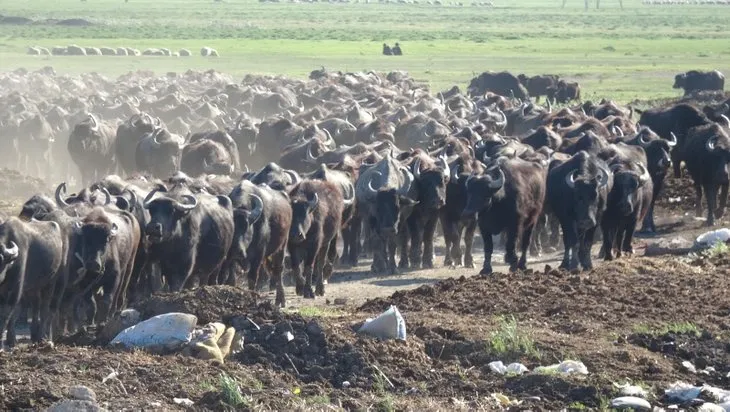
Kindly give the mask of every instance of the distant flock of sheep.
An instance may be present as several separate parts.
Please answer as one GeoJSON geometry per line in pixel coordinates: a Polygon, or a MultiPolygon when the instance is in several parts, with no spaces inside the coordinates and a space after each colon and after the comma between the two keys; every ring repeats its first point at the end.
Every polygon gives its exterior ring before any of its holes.
{"type": "MultiPolygon", "coordinates": [[[[77,56],[99,55],[102,56],[161,56],[188,57],[192,56],[192,51],[183,48],[178,51],[172,51],[167,48],[149,48],[141,52],[139,49],[124,47],[113,48],[109,47],[84,47],[76,45],[71,45],[66,47],[58,46],[49,49],[45,47],[37,46],[33,46],[28,48],[27,54],[32,55],[77,56]]],[[[219,55],[215,49],[208,47],[202,47],[199,54],[204,57],[218,57],[219,55]]]]}
{"type": "Polygon", "coordinates": [[[730,5],[730,0],[643,0],[642,3],[644,5],[730,5]]]}
{"type": "MultiPolygon", "coordinates": [[[[352,0],[285,0],[289,3],[341,3],[352,3],[356,4],[361,3],[367,4],[372,3],[388,4],[419,5],[448,6],[457,7],[465,6],[464,2],[433,0],[352,0]]],[[[494,7],[494,3],[491,1],[476,1],[469,4],[474,7],[494,7]]],[[[259,0],[260,3],[277,3],[284,2],[284,0],[259,0]]]]}

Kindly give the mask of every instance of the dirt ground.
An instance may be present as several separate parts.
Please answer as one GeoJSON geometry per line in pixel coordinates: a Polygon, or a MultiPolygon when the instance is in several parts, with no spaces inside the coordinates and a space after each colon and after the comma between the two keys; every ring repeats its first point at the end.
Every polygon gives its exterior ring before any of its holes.
{"type": "MultiPolygon", "coordinates": [[[[689,179],[668,180],[665,194],[658,202],[658,236],[636,238],[636,256],[606,263],[594,258],[595,270],[577,273],[554,270],[562,254],[558,251],[531,258],[528,272],[509,274],[504,265],[495,265],[495,275],[479,277],[477,269],[438,269],[411,271],[391,276],[370,276],[368,260],[355,268],[338,268],[327,286],[325,299],[301,300],[287,287],[287,308],[281,311],[273,306],[273,294],[252,292],[228,286],[205,287],[177,294],[160,294],[134,305],[145,318],[175,310],[195,314],[201,323],[220,320],[244,334],[244,350],[230,356],[223,366],[179,355],[162,356],[108,349],[94,344],[94,329],[62,341],[53,348],[22,345],[11,353],[0,353],[0,410],[42,410],[67,396],[70,386],[84,385],[94,390],[100,406],[112,410],[184,410],[173,398],[188,398],[196,410],[502,410],[493,394],[502,394],[517,402],[509,410],[604,410],[618,393],[615,384],[631,382],[649,390],[652,405],[667,406],[672,403],[663,397],[664,389],[676,381],[730,388],[730,254],[640,257],[649,243],[682,237],[690,241],[708,229],[694,215],[694,197],[689,179]],[[407,341],[383,341],[354,333],[357,325],[387,309],[395,304],[406,320],[407,341]],[[567,359],[582,361],[590,372],[586,375],[533,372],[537,366],[555,364],[567,359]],[[496,374],[487,364],[497,360],[523,363],[531,372],[521,376],[496,374]],[[502,348],[496,343],[505,333],[521,339],[523,346],[502,348]],[[715,372],[692,373],[681,364],[689,360],[698,370],[713,367],[715,372]],[[220,377],[233,377],[235,397],[220,377]],[[119,379],[105,379],[114,371],[119,379]]],[[[6,197],[0,211],[15,215],[18,202],[6,197]]],[[[717,222],[717,227],[729,227],[728,217],[717,222]]],[[[475,252],[476,266],[481,265],[481,252],[475,252]]],[[[0,195],[3,178],[8,173],[0,173],[0,195]]],[[[501,262],[499,250],[492,261],[501,262]]]]}

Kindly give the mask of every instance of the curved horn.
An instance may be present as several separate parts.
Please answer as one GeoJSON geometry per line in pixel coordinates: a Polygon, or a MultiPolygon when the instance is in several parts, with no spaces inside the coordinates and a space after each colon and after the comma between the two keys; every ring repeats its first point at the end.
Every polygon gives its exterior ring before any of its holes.
{"type": "Polygon", "coordinates": [[[502,128],[506,127],[507,123],[507,117],[506,115],[501,109],[497,108],[497,113],[499,113],[502,118],[503,119],[499,122],[496,122],[496,125],[501,128],[502,128]]]}
{"type": "Polygon", "coordinates": [[[309,199],[308,197],[308,205],[309,209],[313,209],[317,206],[319,201],[319,197],[317,193],[314,193],[314,195],[312,199],[309,199]]]}
{"type": "Polygon", "coordinates": [[[312,141],[310,141],[310,142],[307,146],[307,160],[311,162],[312,161],[316,161],[316,157],[312,154],[312,141]]]}
{"type": "Polygon", "coordinates": [[[459,173],[460,175],[460,169],[459,164],[456,164],[451,172],[450,179],[451,183],[455,183],[454,184],[458,183],[459,173]]]}
{"type": "Polygon", "coordinates": [[[296,184],[300,182],[300,178],[294,171],[288,170],[284,170],[283,173],[287,174],[290,178],[292,182],[292,184],[296,184]]]}
{"type": "Polygon", "coordinates": [[[343,202],[345,206],[349,206],[353,204],[355,200],[355,196],[354,189],[351,194],[351,197],[347,198],[344,198],[344,189],[343,191],[343,202]]]}
{"type": "Polygon", "coordinates": [[[707,140],[706,145],[706,149],[709,151],[714,151],[715,149],[716,139],[718,139],[714,136],[707,140]]]}
{"type": "Polygon", "coordinates": [[[67,207],[69,206],[61,194],[62,191],[64,196],[66,193],[66,184],[67,183],[63,182],[57,186],[55,193],[55,198],[56,202],[59,207],[67,207]]]}
{"type": "Polygon", "coordinates": [[[500,177],[496,180],[491,180],[489,183],[489,187],[492,189],[499,189],[503,186],[505,181],[505,177],[504,173],[501,168],[497,167],[497,169],[499,172],[500,177]]]}
{"type": "Polygon", "coordinates": [[[98,191],[99,190],[105,195],[105,199],[104,206],[106,206],[110,204],[111,202],[111,195],[109,191],[104,187],[99,187],[98,191]]]}
{"type": "Polygon", "coordinates": [[[725,124],[726,127],[730,127],[730,118],[729,118],[724,114],[720,116],[723,120],[725,124]]]}
{"type": "Polygon", "coordinates": [[[329,142],[335,143],[333,138],[331,134],[328,129],[324,128],[322,128],[323,132],[326,134],[327,138],[325,142],[324,142],[325,144],[329,142]]]}
{"type": "Polygon", "coordinates": [[[97,130],[98,128],[98,123],[96,118],[93,113],[91,113],[89,114],[89,118],[93,123],[92,130],[97,130]]]}
{"type": "Polygon", "coordinates": [[[372,175],[371,175],[367,185],[368,191],[372,194],[377,194],[377,191],[373,186],[374,175],[376,174],[380,175],[381,174],[377,171],[374,171],[372,175]]]}
{"type": "Polygon", "coordinates": [[[176,200],[174,204],[176,209],[184,211],[192,210],[198,206],[198,201],[196,197],[191,195],[184,195],[180,197],[186,201],[184,204],[176,200]]]}
{"type": "Polygon", "coordinates": [[[410,190],[414,177],[410,171],[405,167],[400,167],[401,171],[403,175],[404,181],[398,192],[398,194],[403,195],[407,195],[410,190]]]}
{"type": "Polygon", "coordinates": [[[670,132],[670,134],[671,140],[668,139],[667,142],[670,147],[673,147],[677,145],[678,141],[677,136],[673,133],[675,132],[670,132]]]}
{"type": "Polygon", "coordinates": [[[157,187],[151,191],[145,198],[143,202],[143,208],[148,209],[152,200],[154,196],[160,189],[161,188],[157,187]]]}
{"type": "Polygon", "coordinates": [[[122,194],[127,193],[129,193],[130,197],[129,204],[130,208],[129,209],[130,212],[134,210],[137,206],[137,200],[138,202],[137,196],[135,192],[127,188],[122,192],[122,194]]]}
{"type": "Polygon", "coordinates": [[[439,159],[443,164],[442,169],[443,167],[443,173],[446,178],[449,178],[451,175],[449,166],[445,155],[441,155],[440,157],[439,155],[439,159]]]}
{"type": "Polygon", "coordinates": [[[598,167],[601,174],[600,176],[599,183],[599,188],[602,188],[606,186],[608,182],[609,176],[608,172],[602,167],[598,167]]]}
{"type": "Polygon", "coordinates": [[[248,219],[250,224],[254,223],[261,217],[263,210],[264,205],[262,199],[258,195],[254,194],[250,194],[251,200],[253,207],[251,211],[248,219]]]}
{"type": "Polygon", "coordinates": [[[413,164],[413,174],[416,179],[420,179],[421,175],[420,167],[421,165],[421,161],[420,157],[416,157],[416,159],[414,163],[413,164]]]}
{"type": "Polygon", "coordinates": [[[651,177],[647,169],[642,163],[636,162],[637,167],[641,170],[641,174],[639,178],[640,182],[642,184],[646,182],[651,179],[651,177]]]}
{"type": "Polygon", "coordinates": [[[642,144],[644,145],[650,143],[650,142],[647,138],[647,134],[642,130],[643,131],[639,133],[639,139],[641,143],[642,144]]]}
{"type": "Polygon", "coordinates": [[[9,261],[13,260],[17,258],[19,253],[19,249],[17,245],[14,241],[10,241],[11,247],[7,248],[3,245],[2,244],[3,250],[2,254],[4,258],[9,261]]]}
{"type": "Polygon", "coordinates": [[[578,172],[577,170],[573,170],[567,175],[566,176],[565,181],[568,186],[571,189],[575,189],[576,175],[578,172]]]}

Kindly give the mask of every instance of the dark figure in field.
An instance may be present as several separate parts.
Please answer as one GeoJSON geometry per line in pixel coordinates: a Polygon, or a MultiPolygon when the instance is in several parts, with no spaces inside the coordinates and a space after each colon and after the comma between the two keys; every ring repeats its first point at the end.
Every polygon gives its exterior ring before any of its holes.
{"type": "Polygon", "coordinates": [[[395,43],[395,45],[392,49],[392,54],[398,56],[402,55],[402,51],[399,45],[399,43],[395,43]]]}
{"type": "Polygon", "coordinates": [[[383,45],[383,49],[382,54],[385,55],[392,55],[393,53],[390,46],[385,43],[383,45]]]}

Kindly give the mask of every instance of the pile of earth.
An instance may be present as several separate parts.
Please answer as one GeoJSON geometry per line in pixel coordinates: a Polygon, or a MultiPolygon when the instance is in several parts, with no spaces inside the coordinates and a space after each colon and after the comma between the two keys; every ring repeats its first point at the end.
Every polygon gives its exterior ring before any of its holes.
{"type": "Polygon", "coordinates": [[[635,100],[628,104],[634,107],[650,108],[669,107],[676,105],[676,104],[687,103],[701,108],[706,105],[713,105],[724,101],[730,98],[730,91],[726,92],[722,91],[702,91],[685,96],[670,98],[665,98],[649,100],[635,100]]]}
{"type": "Polygon", "coordinates": [[[244,350],[229,357],[223,367],[179,355],[155,356],[139,352],[118,352],[96,347],[21,348],[10,354],[0,354],[0,386],[4,387],[0,409],[43,408],[60,398],[71,385],[85,384],[95,391],[102,405],[112,409],[182,409],[172,398],[189,398],[199,410],[244,409],[306,410],[331,408],[393,410],[489,410],[497,407],[491,394],[499,393],[523,402],[519,409],[558,410],[566,407],[600,409],[617,393],[614,383],[641,382],[657,397],[653,404],[663,404],[662,391],[677,380],[727,386],[721,377],[729,373],[730,358],[726,344],[730,335],[730,305],[726,298],[730,285],[730,256],[693,258],[624,258],[585,273],[569,273],[548,268],[542,271],[454,279],[369,301],[346,314],[310,317],[274,307],[271,301],[251,292],[226,286],[214,286],[178,293],[157,295],[135,306],[147,317],[170,311],[185,311],[198,315],[201,323],[221,320],[244,334],[244,350]],[[407,322],[407,341],[384,341],[355,333],[354,326],[388,308],[396,304],[407,322]],[[568,359],[583,361],[589,375],[540,374],[533,369],[568,359]],[[500,349],[494,340],[511,323],[510,332],[532,342],[532,348],[500,349]],[[490,361],[522,362],[531,372],[521,376],[495,374],[489,366],[490,361]],[[646,332],[665,329],[673,322],[690,322],[698,333],[691,335],[646,332]],[[706,377],[687,371],[681,364],[687,359],[699,367],[713,366],[718,374],[706,377]],[[679,351],[667,352],[660,343],[673,338],[679,351]],[[104,379],[113,371],[119,372],[118,379],[104,379]],[[232,398],[228,377],[238,398],[232,398]]]}

